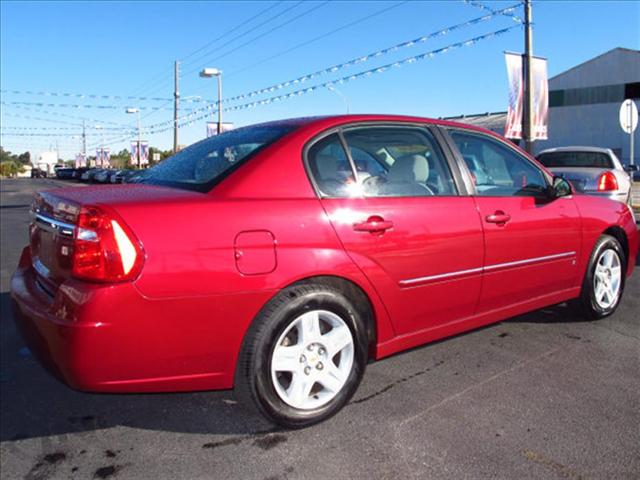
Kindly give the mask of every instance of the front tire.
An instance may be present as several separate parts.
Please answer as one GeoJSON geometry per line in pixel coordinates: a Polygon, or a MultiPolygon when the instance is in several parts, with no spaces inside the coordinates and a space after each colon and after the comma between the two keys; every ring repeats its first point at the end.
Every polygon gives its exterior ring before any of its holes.
{"type": "Polygon", "coordinates": [[[283,290],[265,306],[247,332],[238,361],[235,383],[236,396],[245,405],[259,412],[270,421],[287,428],[303,428],[322,421],[337,413],[348,401],[357,389],[366,367],[368,342],[365,321],[345,295],[333,287],[316,284],[300,284],[283,290]]]}
{"type": "Polygon", "coordinates": [[[626,273],[626,258],[623,250],[619,242],[615,237],[608,235],[602,235],[597,241],[592,253],[582,286],[581,295],[577,302],[580,309],[589,319],[596,320],[609,316],[616,310],[620,302],[624,288],[626,273]]]}

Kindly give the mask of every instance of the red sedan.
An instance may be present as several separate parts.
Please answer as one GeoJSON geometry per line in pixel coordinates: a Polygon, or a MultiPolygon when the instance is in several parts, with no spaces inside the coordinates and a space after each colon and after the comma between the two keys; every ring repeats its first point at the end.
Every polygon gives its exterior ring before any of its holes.
{"type": "Polygon", "coordinates": [[[574,194],[568,182],[554,177],[533,159],[494,133],[465,125],[421,118],[380,115],[358,115],[288,120],[240,128],[196,143],[139,176],[134,184],[57,189],[38,193],[33,204],[29,246],[25,248],[11,284],[18,324],[30,348],[53,373],[75,389],[104,392],[184,391],[235,388],[238,397],[274,422],[289,427],[303,427],[330,417],[348,402],[361,380],[368,361],[546,306],[573,300],[591,320],[614,313],[636,261],[639,239],[632,210],[621,202],[574,194]]]}

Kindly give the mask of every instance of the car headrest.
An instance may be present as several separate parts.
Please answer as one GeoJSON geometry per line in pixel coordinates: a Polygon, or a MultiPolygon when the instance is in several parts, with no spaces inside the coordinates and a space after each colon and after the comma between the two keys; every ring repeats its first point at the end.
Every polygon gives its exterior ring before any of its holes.
{"type": "Polygon", "coordinates": [[[338,172],[339,168],[338,163],[338,159],[331,155],[327,155],[321,154],[316,156],[316,165],[318,173],[320,180],[335,179],[338,177],[338,172]]]}
{"type": "Polygon", "coordinates": [[[429,165],[427,160],[424,156],[416,154],[412,154],[399,157],[390,168],[387,176],[388,182],[414,182],[425,183],[429,176],[429,165]]]}

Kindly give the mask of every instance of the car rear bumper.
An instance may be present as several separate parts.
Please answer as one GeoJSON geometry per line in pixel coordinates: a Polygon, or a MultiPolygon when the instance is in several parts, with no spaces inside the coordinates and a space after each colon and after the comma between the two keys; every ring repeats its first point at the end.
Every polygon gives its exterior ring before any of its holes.
{"type": "Polygon", "coordinates": [[[596,196],[596,197],[605,198],[625,203],[629,202],[630,195],[630,191],[626,192],[617,191],[611,192],[605,192],[585,190],[583,193],[587,195],[596,196]]]}
{"type": "Polygon", "coordinates": [[[102,392],[145,392],[211,390],[232,388],[236,360],[244,334],[251,320],[267,299],[257,295],[239,294],[218,298],[206,297],[179,299],[150,300],[141,295],[134,284],[99,285],[71,280],[64,283],[53,297],[39,286],[27,247],[23,252],[19,265],[10,282],[14,317],[25,342],[42,365],[60,380],[78,390],[102,392]]]}

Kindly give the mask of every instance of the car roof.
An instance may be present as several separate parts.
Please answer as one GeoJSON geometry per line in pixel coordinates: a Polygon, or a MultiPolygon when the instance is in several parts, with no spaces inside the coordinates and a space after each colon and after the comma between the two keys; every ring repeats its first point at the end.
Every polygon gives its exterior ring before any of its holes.
{"type": "Polygon", "coordinates": [[[387,121],[391,122],[424,123],[446,126],[465,128],[498,136],[496,133],[477,126],[454,121],[415,116],[386,114],[344,114],[342,115],[314,116],[276,120],[248,126],[290,126],[294,127],[311,126],[318,124],[326,124],[323,126],[339,125],[348,123],[374,121],[379,122],[387,121]]]}
{"type": "Polygon", "coordinates": [[[588,146],[568,146],[564,147],[558,147],[554,148],[546,149],[538,153],[538,155],[545,153],[560,152],[590,152],[610,154],[611,150],[607,148],[596,147],[588,146]]]}

